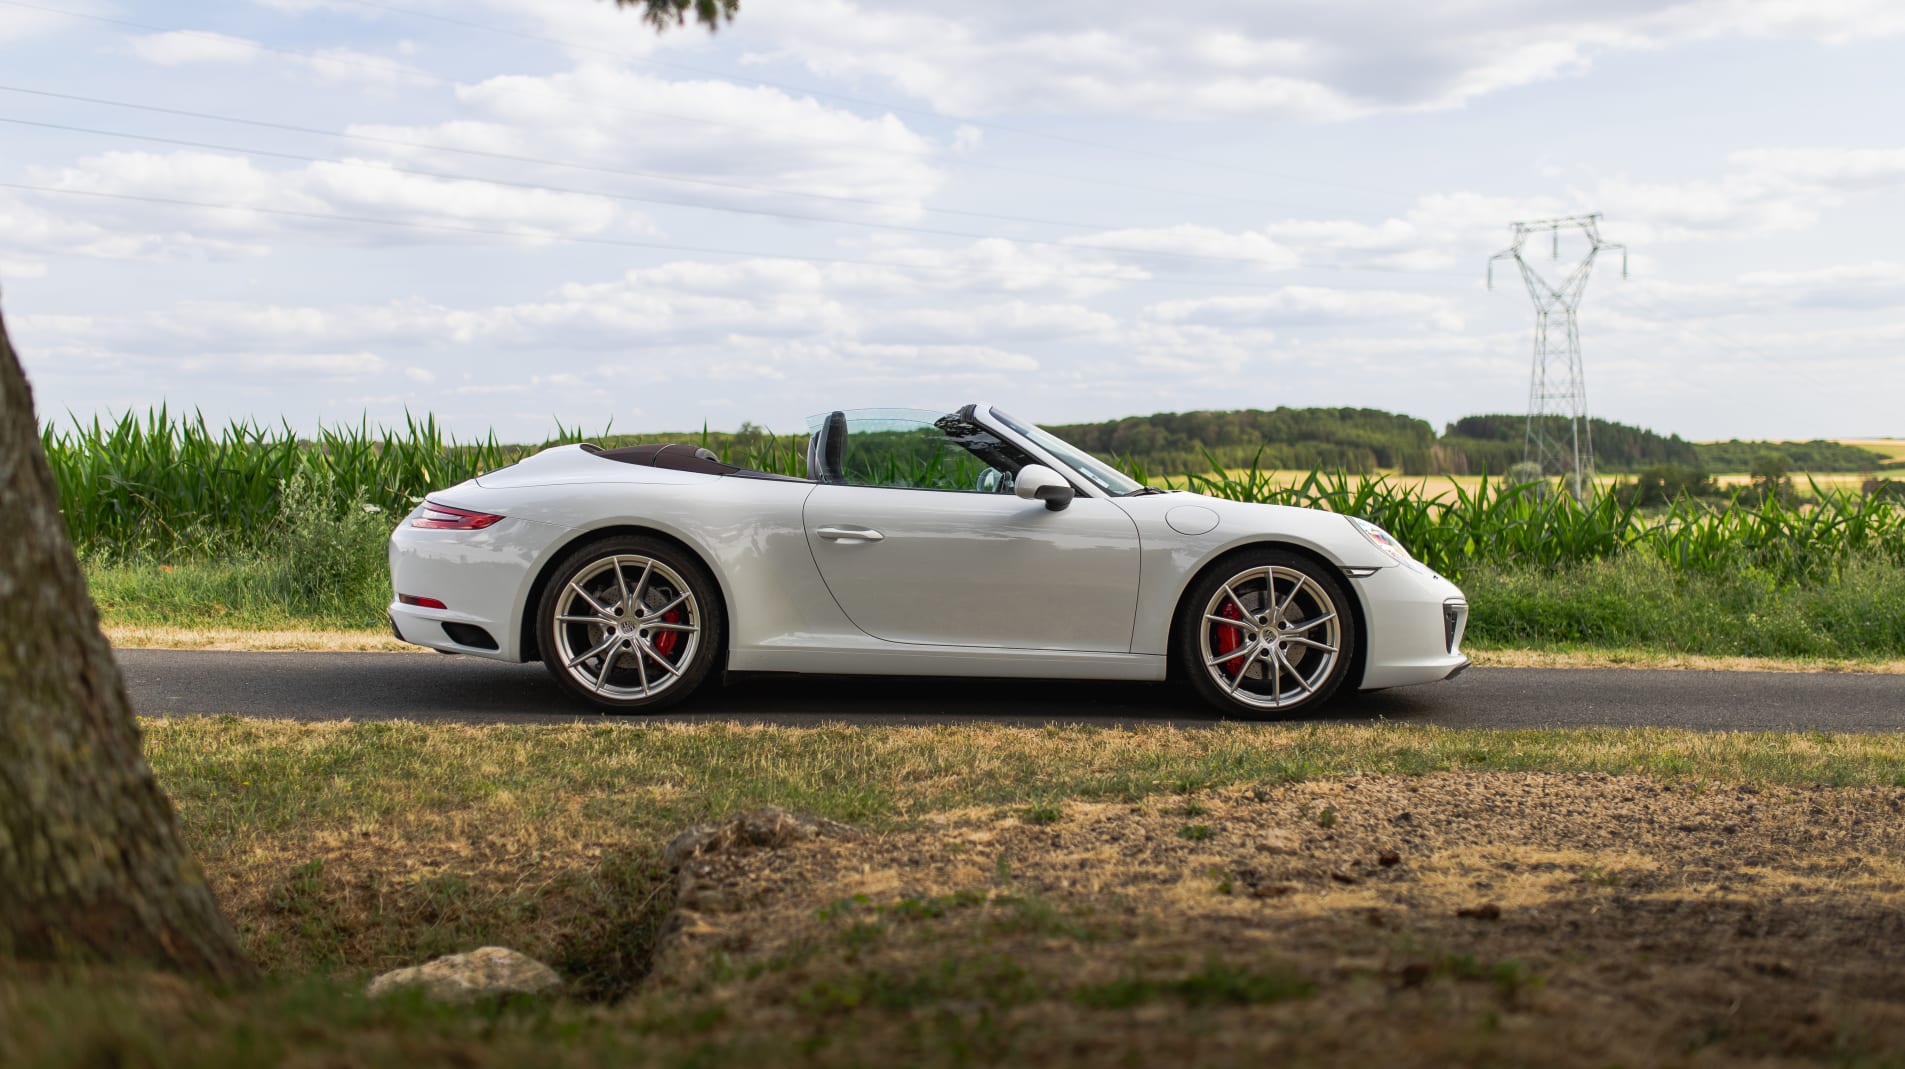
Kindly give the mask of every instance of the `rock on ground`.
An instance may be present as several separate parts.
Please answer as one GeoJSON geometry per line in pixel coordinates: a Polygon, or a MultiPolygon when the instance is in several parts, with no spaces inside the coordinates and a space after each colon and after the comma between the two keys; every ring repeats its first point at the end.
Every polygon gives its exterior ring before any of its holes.
{"type": "Polygon", "coordinates": [[[397,969],[379,976],[370,983],[367,994],[375,999],[411,987],[421,987],[430,998],[448,1002],[470,1002],[489,996],[515,994],[538,994],[555,990],[561,986],[561,978],[545,964],[511,949],[492,946],[436,959],[422,965],[397,969]]]}
{"type": "Polygon", "coordinates": [[[739,848],[770,850],[821,837],[839,839],[856,838],[860,833],[849,826],[828,819],[787,812],[777,807],[768,806],[733,817],[693,825],[675,836],[664,848],[663,861],[668,868],[678,870],[689,860],[700,855],[730,852],[739,848]]]}

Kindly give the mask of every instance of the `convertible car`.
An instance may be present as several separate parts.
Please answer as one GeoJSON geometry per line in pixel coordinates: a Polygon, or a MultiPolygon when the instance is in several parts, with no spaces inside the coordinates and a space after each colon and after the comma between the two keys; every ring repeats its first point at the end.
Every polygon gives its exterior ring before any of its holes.
{"type": "Polygon", "coordinates": [[[811,420],[806,479],[746,470],[689,445],[561,446],[431,495],[399,525],[390,542],[391,626],[400,640],[448,652],[512,661],[542,660],[562,687],[584,701],[615,711],[655,711],[686,698],[713,674],[762,672],[1184,681],[1227,715],[1277,718],[1316,708],[1344,688],[1377,689],[1451,678],[1469,664],[1459,649],[1468,612],[1462,593],[1373,523],[1325,511],[1243,503],[1145,486],[1044,430],[985,404],[948,411],[881,410],[829,413],[811,420]]]}

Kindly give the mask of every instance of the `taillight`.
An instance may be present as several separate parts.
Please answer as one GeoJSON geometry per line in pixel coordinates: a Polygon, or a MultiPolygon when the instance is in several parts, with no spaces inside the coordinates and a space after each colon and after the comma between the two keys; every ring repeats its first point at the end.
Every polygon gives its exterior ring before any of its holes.
{"type": "Polygon", "coordinates": [[[478,530],[486,528],[502,520],[503,516],[462,509],[426,500],[421,510],[411,522],[411,526],[419,528],[454,530],[478,530]]]}
{"type": "Polygon", "coordinates": [[[400,603],[418,607],[442,610],[447,610],[447,605],[439,599],[399,593],[397,597],[400,603]]]}

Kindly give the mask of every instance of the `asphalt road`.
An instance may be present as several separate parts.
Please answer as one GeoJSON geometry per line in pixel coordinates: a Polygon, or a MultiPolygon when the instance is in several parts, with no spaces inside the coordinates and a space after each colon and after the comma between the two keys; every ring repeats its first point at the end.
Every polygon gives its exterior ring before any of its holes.
{"type": "MultiPolygon", "coordinates": [[[[1570,669],[1473,669],[1451,682],[1345,697],[1309,719],[1319,722],[1389,721],[1457,727],[1670,726],[1706,731],[1747,730],[1895,731],[1905,727],[1905,675],[1570,669]]],[[[136,711],[142,715],[223,714],[294,719],[406,719],[488,723],[559,723],[599,719],[561,693],[540,665],[509,665],[469,658],[423,654],[283,653],[123,650],[116,653],[136,711]]],[[[1209,725],[1218,722],[1208,709],[1177,688],[1154,684],[842,678],[755,677],[707,688],[683,707],[650,719],[800,725],[842,720],[872,724],[926,724],[980,721],[1025,725],[1056,723],[1209,725]]]]}

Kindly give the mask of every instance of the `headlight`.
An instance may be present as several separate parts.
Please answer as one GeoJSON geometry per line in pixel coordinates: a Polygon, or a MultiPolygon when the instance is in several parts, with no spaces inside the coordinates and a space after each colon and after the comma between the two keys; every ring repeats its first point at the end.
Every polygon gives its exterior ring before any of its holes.
{"type": "Polygon", "coordinates": [[[1391,535],[1377,525],[1356,517],[1348,517],[1350,523],[1374,546],[1402,564],[1414,563],[1413,559],[1403,545],[1391,535]]]}

